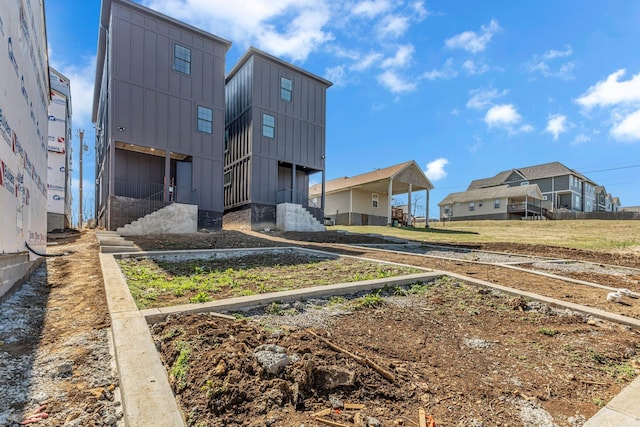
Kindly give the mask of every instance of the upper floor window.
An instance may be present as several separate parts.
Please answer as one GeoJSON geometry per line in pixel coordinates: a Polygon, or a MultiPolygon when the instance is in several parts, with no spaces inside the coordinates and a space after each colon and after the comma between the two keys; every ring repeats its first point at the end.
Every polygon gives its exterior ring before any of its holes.
{"type": "Polygon", "coordinates": [[[271,115],[267,114],[263,114],[262,123],[262,132],[263,136],[270,138],[274,138],[275,132],[275,117],[271,115]]]}
{"type": "Polygon", "coordinates": [[[185,47],[176,44],[174,47],[174,54],[173,69],[184,74],[189,75],[191,74],[191,50],[185,47]]]}
{"type": "Polygon", "coordinates": [[[292,101],[292,82],[291,80],[284,77],[281,77],[281,99],[288,101],[292,101]]]}
{"type": "Polygon", "coordinates": [[[197,129],[198,131],[211,134],[213,130],[213,113],[212,109],[206,107],[198,106],[197,109],[197,129]]]}

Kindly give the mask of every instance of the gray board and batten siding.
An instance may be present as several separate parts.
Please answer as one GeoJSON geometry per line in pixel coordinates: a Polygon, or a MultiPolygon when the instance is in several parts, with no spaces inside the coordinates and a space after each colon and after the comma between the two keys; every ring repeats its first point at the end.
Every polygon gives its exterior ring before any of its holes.
{"type": "Polygon", "coordinates": [[[278,201],[277,193],[284,188],[296,188],[299,192],[308,194],[309,174],[324,171],[325,160],[326,116],[326,90],[332,83],[254,48],[250,48],[228,75],[226,87],[227,99],[226,111],[227,115],[228,149],[225,154],[225,172],[231,174],[229,182],[225,189],[225,209],[232,209],[251,204],[275,206],[278,201]],[[272,138],[263,135],[263,113],[274,117],[275,123],[272,138]],[[281,77],[290,80],[292,89],[290,102],[281,97],[281,77]],[[296,185],[292,181],[294,164],[296,169],[296,185]]]}
{"type": "Polygon", "coordinates": [[[157,180],[160,185],[174,177],[176,167],[168,165],[167,158],[185,160],[191,164],[191,188],[195,203],[208,219],[220,222],[223,210],[223,194],[225,91],[225,58],[230,42],[139,5],[125,0],[103,0],[97,66],[96,85],[94,96],[93,119],[104,138],[98,157],[98,174],[102,174],[104,191],[109,191],[112,197],[117,180],[134,183],[144,180],[157,180]],[[174,69],[173,64],[176,44],[190,50],[190,73],[186,74],[174,69]],[[197,131],[197,112],[199,105],[212,110],[212,133],[197,131]],[[144,153],[115,153],[127,150],[129,146],[144,153]],[[106,97],[107,109],[99,107],[106,97]],[[103,96],[107,90],[110,96],[103,96]]]}

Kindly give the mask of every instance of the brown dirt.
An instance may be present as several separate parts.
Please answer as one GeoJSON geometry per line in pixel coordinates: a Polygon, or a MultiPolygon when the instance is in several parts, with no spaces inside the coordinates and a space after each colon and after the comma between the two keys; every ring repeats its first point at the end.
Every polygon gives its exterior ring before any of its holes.
{"type": "MultiPolygon", "coordinates": [[[[192,343],[187,376],[179,380],[172,378],[180,402],[191,425],[240,426],[275,426],[324,425],[310,417],[313,412],[331,407],[331,398],[366,405],[360,415],[374,417],[385,425],[413,425],[421,406],[434,416],[439,425],[549,425],[550,415],[558,426],[579,426],[631,380],[640,350],[640,333],[628,328],[575,315],[555,312],[544,306],[531,310],[523,300],[463,285],[459,287],[437,287],[425,297],[415,296],[401,306],[390,304],[335,317],[330,327],[313,329],[335,343],[392,371],[397,380],[392,384],[375,371],[330,348],[305,331],[294,328],[275,333],[253,322],[228,323],[203,315],[177,316],[153,328],[168,370],[175,364],[184,343],[192,343]],[[279,375],[270,374],[255,361],[255,348],[266,343],[283,346],[288,354],[300,354],[301,358],[279,375]],[[327,374],[346,371],[354,374],[354,383],[333,388],[325,380],[327,374]]],[[[429,258],[418,255],[380,252],[366,248],[344,247],[342,243],[383,243],[379,238],[347,236],[336,233],[253,233],[225,232],[225,246],[242,247],[245,235],[265,246],[293,244],[347,254],[455,272],[499,284],[639,318],[640,306],[636,301],[627,306],[605,302],[606,291],[500,267],[429,258]]],[[[478,249],[586,260],[600,263],[638,266],[637,258],[624,255],[528,245],[479,245],[478,249]]],[[[574,275],[584,280],[637,290],[639,285],[627,277],[582,273],[574,275]]],[[[351,427],[357,420],[356,411],[346,410],[339,414],[335,411],[324,417],[351,427]]],[[[205,244],[191,236],[181,248],[219,246],[210,235],[205,244]]],[[[144,244],[154,246],[154,237],[146,237],[144,244]]]]}
{"type": "MultiPolygon", "coordinates": [[[[185,338],[200,337],[202,345],[188,389],[194,400],[180,393],[186,414],[201,411],[204,420],[217,405],[222,418],[205,425],[301,425],[289,421],[302,421],[308,426],[321,425],[308,419],[309,412],[327,407],[329,395],[341,396],[346,403],[366,403],[365,414],[386,421],[405,416],[415,421],[418,406],[427,408],[441,425],[481,425],[524,425],[519,414],[525,404],[538,405],[558,417],[559,425],[579,425],[628,382],[617,374],[604,372],[612,366],[634,360],[640,351],[638,332],[607,323],[587,324],[581,317],[494,309],[489,302],[504,297],[479,294],[466,305],[479,310],[464,310],[455,297],[444,293],[417,301],[411,310],[391,305],[338,317],[329,330],[315,329],[340,345],[367,357],[393,371],[398,380],[392,385],[372,370],[330,349],[302,330],[273,336],[251,323],[220,324],[195,315],[181,318],[185,338]],[[294,377],[272,378],[252,366],[251,351],[258,343],[277,342],[304,357],[295,367],[295,380],[301,383],[305,412],[296,411],[291,392],[294,377]],[[212,376],[221,359],[230,360],[224,377],[230,385],[245,384],[247,389],[228,402],[201,393],[207,379],[218,380],[212,376]],[[328,391],[318,378],[321,366],[339,366],[355,372],[354,386],[328,391]],[[465,340],[479,338],[490,345],[485,348],[470,348],[465,340]],[[539,333],[542,327],[558,331],[553,337],[539,333]],[[236,406],[240,418],[233,418],[226,405],[236,406]],[[228,353],[208,347],[211,342],[228,353]]],[[[66,421],[83,420],[82,425],[106,425],[105,408],[113,408],[112,383],[96,384],[95,367],[105,361],[97,361],[86,348],[66,346],[76,335],[105,330],[109,325],[95,237],[91,231],[58,240],[61,246],[48,248],[50,253],[75,252],[66,257],[47,260],[49,290],[45,296],[46,314],[43,326],[31,339],[41,354],[62,355],[72,361],[73,376],[58,382],[59,390],[47,401],[49,417],[37,425],[63,425],[66,421]]],[[[385,242],[379,238],[334,233],[245,233],[227,230],[223,233],[136,238],[135,243],[143,249],[171,249],[284,246],[297,245],[463,273],[488,281],[640,318],[639,301],[627,306],[603,303],[603,291],[497,267],[431,259],[411,254],[386,254],[362,248],[348,248],[340,244],[385,242]]],[[[638,254],[596,252],[534,245],[484,244],[472,246],[482,249],[588,260],[598,263],[640,267],[638,254]]],[[[586,274],[579,279],[640,290],[634,279],[586,274]]],[[[172,340],[163,341],[163,353],[169,362],[176,356],[172,340]]]]}

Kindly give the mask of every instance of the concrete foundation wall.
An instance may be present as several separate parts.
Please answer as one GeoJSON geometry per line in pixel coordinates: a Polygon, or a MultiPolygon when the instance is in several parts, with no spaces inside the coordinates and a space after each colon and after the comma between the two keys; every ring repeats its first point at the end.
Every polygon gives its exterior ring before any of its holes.
{"type": "Polygon", "coordinates": [[[153,234],[185,234],[197,232],[198,211],[197,206],[174,203],[160,210],[154,212],[138,220],[117,229],[118,233],[122,236],[127,236],[153,234]]]}
{"type": "Polygon", "coordinates": [[[322,232],[327,229],[321,224],[305,209],[301,205],[288,203],[277,204],[276,211],[276,229],[280,231],[322,232]]]}
{"type": "Polygon", "coordinates": [[[30,261],[27,253],[22,254],[8,255],[0,255],[0,302],[4,301],[26,281],[34,270],[45,260],[41,257],[34,261],[30,261]]]}
{"type": "Polygon", "coordinates": [[[275,230],[276,226],[276,206],[253,203],[253,204],[243,206],[237,209],[225,212],[223,219],[224,227],[228,229],[247,230],[259,231],[267,229],[275,230]]]}
{"type": "Polygon", "coordinates": [[[65,215],[48,212],[47,217],[47,233],[51,232],[55,230],[64,230],[67,226],[65,219],[65,215]]]}

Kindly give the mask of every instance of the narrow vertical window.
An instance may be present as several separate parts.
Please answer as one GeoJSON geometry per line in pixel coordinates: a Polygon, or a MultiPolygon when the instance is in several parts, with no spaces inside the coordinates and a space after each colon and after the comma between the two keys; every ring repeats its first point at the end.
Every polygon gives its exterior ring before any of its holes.
{"type": "Polygon", "coordinates": [[[206,107],[198,106],[197,109],[197,130],[200,132],[207,133],[211,134],[213,130],[213,114],[212,109],[206,107]]]}
{"type": "Polygon", "coordinates": [[[498,209],[499,207],[500,209],[500,199],[495,199],[494,202],[494,208],[498,209]]]}
{"type": "Polygon", "coordinates": [[[224,151],[227,152],[229,148],[229,129],[225,129],[224,142],[224,151]]]}
{"type": "Polygon", "coordinates": [[[274,138],[275,132],[275,117],[271,115],[265,114],[263,114],[262,125],[262,132],[263,136],[270,138],[274,138]]]}
{"type": "Polygon", "coordinates": [[[232,186],[231,185],[231,172],[229,171],[224,173],[224,187],[232,186]]]}
{"type": "Polygon", "coordinates": [[[475,209],[475,202],[470,202],[469,205],[469,211],[474,211],[475,209]]]}
{"type": "Polygon", "coordinates": [[[187,75],[191,75],[191,50],[177,44],[174,47],[174,54],[173,69],[179,72],[187,75]]]}
{"type": "Polygon", "coordinates": [[[292,101],[292,82],[291,80],[284,77],[281,77],[281,99],[288,101],[292,101]]]}
{"type": "Polygon", "coordinates": [[[373,208],[377,208],[379,204],[379,194],[377,193],[372,193],[372,206],[373,208]]]}

